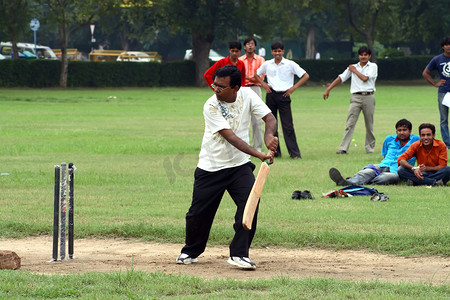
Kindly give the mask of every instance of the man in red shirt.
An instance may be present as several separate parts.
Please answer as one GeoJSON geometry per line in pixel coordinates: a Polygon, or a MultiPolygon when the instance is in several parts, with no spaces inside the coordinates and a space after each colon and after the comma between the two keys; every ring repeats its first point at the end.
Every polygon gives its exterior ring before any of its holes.
{"type": "Polygon", "coordinates": [[[408,185],[419,185],[444,186],[450,179],[450,167],[447,166],[447,149],[445,143],[435,139],[435,128],[434,124],[424,123],[419,126],[420,140],[412,144],[398,159],[398,174],[401,179],[407,180],[408,185]],[[408,160],[413,157],[417,157],[417,166],[415,167],[408,163],[408,160]]]}
{"type": "Polygon", "coordinates": [[[204,73],[204,78],[210,88],[213,90],[215,89],[212,86],[213,82],[213,78],[215,71],[226,65],[235,65],[240,71],[242,75],[241,86],[245,86],[245,76],[246,72],[244,63],[238,59],[241,52],[242,47],[240,41],[233,41],[229,43],[229,51],[230,55],[218,61],[212,66],[204,73]]]}

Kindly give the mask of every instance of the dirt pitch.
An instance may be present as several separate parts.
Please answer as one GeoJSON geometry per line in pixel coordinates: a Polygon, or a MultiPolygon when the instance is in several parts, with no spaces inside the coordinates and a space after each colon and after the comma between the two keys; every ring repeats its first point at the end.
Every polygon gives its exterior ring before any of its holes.
{"type": "Polygon", "coordinates": [[[450,280],[450,259],[441,257],[398,257],[361,251],[334,251],[315,249],[255,248],[251,248],[250,252],[251,258],[257,265],[257,269],[253,271],[242,270],[227,264],[228,250],[227,246],[215,247],[207,247],[205,253],[200,256],[198,263],[189,265],[176,265],[175,260],[182,246],[181,244],[163,244],[120,239],[83,239],[75,240],[75,258],[71,260],[48,262],[51,258],[52,241],[51,237],[43,236],[23,239],[0,239],[0,250],[11,250],[15,252],[21,257],[22,265],[21,270],[44,274],[62,274],[92,272],[113,272],[124,271],[132,269],[150,272],[159,271],[172,274],[192,275],[206,279],[219,278],[231,278],[239,280],[244,280],[261,278],[268,279],[279,277],[300,278],[325,277],[346,280],[368,281],[377,280],[395,283],[405,282],[422,283],[431,283],[435,285],[448,285],[450,280]]]}

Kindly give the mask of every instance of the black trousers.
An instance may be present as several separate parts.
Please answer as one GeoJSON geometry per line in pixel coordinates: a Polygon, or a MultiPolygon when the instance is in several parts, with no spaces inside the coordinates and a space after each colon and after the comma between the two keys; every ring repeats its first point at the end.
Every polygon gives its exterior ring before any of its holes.
{"type": "Polygon", "coordinates": [[[192,202],[190,207],[186,215],[186,235],[185,246],[180,251],[189,255],[194,258],[199,256],[205,250],[212,224],[218,208],[225,191],[227,191],[237,206],[233,226],[235,233],[232,241],[230,245],[230,256],[248,257],[250,246],[256,231],[257,219],[257,211],[256,211],[251,231],[245,230],[242,225],[243,214],[246,202],[255,180],[253,173],[255,165],[250,162],[241,166],[225,169],[215,172],[210,172],[197,168],[194,175],[195,177],[192,202]]]}
{"type": "MultiPolygon", "coordinates": [[[[273,115],[277,118],[278,111],[279,111],[282,128],[286,146],[291,157],[301,157],[300,150],[297,143],[296,136],[293,124],[293,121],[291,109],[291,97],[284,97],[282,92],[272,92],[266,94],[266,102],[267,106],[271,109],[273,115]]],[[[281,155],[280,147],[278,143],[277,155],[281,155]]],[[[278,137],[278,130],[275,135],[278,137]]]]}

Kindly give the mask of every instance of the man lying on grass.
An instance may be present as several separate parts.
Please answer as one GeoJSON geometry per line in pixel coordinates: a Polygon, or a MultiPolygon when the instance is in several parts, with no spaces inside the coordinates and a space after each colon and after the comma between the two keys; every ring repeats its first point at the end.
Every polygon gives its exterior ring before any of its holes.
{"type": "MultiPolygon", "coordinates": [[[[396,124],[396,134],[389,135],[385,138],[381,154],[385,158],[378,164],[369,164],[350,178],[344,179],[340,173],[336,168],[331,168],[329,171],[330,178],[338,185],[344,186],[351,185],[376,184],[381,185],[395,184],[399,182],[399,176],[397,173],[398,166],[397,161],[400,155],[404,153],[409,147],[413,143],[420,139],[418,135],[411,135],[412,123],[405,119],[401,119],[396,124]]],[[[409,160],[410,165],[414,165],[416,158],[412,156],[409,160]]]]}

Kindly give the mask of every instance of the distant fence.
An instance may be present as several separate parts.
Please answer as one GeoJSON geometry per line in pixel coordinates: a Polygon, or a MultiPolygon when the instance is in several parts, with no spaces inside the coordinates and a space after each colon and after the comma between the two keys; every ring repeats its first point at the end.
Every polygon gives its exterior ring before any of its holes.
{"type": "MultiPolygon", "coordinates": [[[[195,86],[195,63],[191,61],[185,61],[161,63],[153,63],[95,62],[69,61],[68,82],[68,87],[126,87],[191,86],[195,86]]],[[[6,59],[0,61],[0,87],[58,87],[61,66],[61,62],[52,60],[14,60],[6,59]]],[[[415,56],[387,59],[381,59],[377,62],[379,71],[378,80],[413,80],[422,78],[422,72],[432,56],[415,56]]],[[[295,60],[310,74],[310,81],[316,82],[331,81],[344,71],[348,65],[355,62],[355,60],[295,60]]]]}

